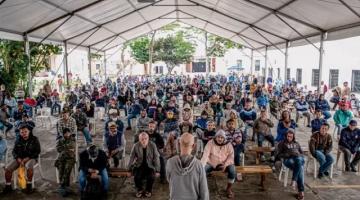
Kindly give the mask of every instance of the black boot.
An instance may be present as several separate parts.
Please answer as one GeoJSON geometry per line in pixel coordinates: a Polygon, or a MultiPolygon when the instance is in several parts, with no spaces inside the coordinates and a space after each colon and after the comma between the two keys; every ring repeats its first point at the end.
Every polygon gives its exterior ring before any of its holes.
{"type": "Polygon", "coordinates": [[[2,190],[2,194],[8,194],[12,192],[13,191],[11,185],[6,185],[3,191],[2,190]]]}
{"type": "Polygon", "coordinates": [[[351,171],[352,172],[357,172],[357,171],[356,167],[352,164],[350,165],[351,171]]]}
{"type": "Polygon", "coordinates": [[[33,191],[32,184],[31,183],[27,183],[26,188],[26,190],[25,190],[27,194],[31,194],[33,191]]]}

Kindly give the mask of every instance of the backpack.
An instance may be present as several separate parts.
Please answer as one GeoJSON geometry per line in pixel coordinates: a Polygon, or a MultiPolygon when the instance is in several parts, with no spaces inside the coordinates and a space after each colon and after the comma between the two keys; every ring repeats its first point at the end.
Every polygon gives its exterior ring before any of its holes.
{"type": "Polygon", "coordinates": [[[89,178],[88,177],[86,186],[84,191],[81,196],[81,200],[95,200],[102,199],[102,186],[100,180],[101,179],[95,179],[89,178]]]}

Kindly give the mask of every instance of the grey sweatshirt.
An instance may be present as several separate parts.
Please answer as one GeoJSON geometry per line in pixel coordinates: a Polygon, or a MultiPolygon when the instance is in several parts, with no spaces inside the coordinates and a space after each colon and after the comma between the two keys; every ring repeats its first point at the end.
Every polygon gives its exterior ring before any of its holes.
{"type": "Polygon", "coordinates": [[[209,200],[209,194],[206,175],[204,167],[198,159],[192,156],[181,156],[181,159],[178,155],[173,157],[167,161],[166,170],[166,176],[169,183],[170,191],[170,200],[209,200]]]}

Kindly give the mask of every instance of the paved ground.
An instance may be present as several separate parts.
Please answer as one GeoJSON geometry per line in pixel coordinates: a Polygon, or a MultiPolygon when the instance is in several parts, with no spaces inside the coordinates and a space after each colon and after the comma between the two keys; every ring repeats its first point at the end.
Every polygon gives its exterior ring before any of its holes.
{"type": "MultiPolygon", "coordinates": [[[[36,191],[32,194],[27,196],[20,191],[16,191],[10,196],[0,196],[0,198],[5,200],[10,199],[62,199],[57,192],[57,185],[55,181],[55,170],[53,164],[56,157],[55,144],[55,127],[56,119],[52,118],[51,128],[42,126],[39,124],[35,131],[35,135],[40,138],[42,149],[42,166],[45,179],[40,178],[38,170],[35,170],[35,179],[36,191]]],[[[353,173],[343,173],[337,169],[334,170],[334,176],[333,180],[326,178],[319,180],[313,178],[313,166],[311,162],[305,180],[306,185],[305,198],[313,200],[317,199],[330,200],[336,199],[351,200],[359,199],[360,189],[360,176],[353,173]]],[[[259,185],[260,177],[254,175],[244,176],[244,180],[235,184],[234,189],[236,199],[251,199],[255,200],[274,199],[295,199],[296,191],[289,186],[285,188],[282,182],[278,181],[278,172],[267,176],[267,181],[268,191],[262,191],[259,185]]],[[[135,190],[132,178],[111,178],[109,199],[135,199],[134,194],[135,190]]],[[[208,177],[210,196],[213,200],[227,199],[224,197],[226,182],[226,177],[208,177]]],[[[160,200],[164,200],[168,198],[168,185],[162,185],[156,180],[153,193],[153,199],[160,200]]],[[[309,128],[303,127],[304,123],[300,120],[300,126],[297,130],[297,138],[303,146],[307,146],[307,142],[310,136],[309,128]]],[[[73,194],[65,199],[79,199],[77,184],[72,184],[73,194]]],[[[247,153],[245,164],[251,165],[255,163],[254,155],[247,153]]],[[[97,121],[98,136],[96,138],[99,142],[101,139],[100,134],[103,129],[104,122],[97,121]]],[[[0,176],[0,190],[2,190],[4,183],[3,172],[1,169],[0,176]]],[[[128,141],[132,141],[132,132],[126,132],[126,137],[128,141]]],[[[130,153],[130,142],[128,142],[127,155],[130,153]]],[[[330,132],[333,133],[333,123],[331,122],[332,126],[330,132]]],[[[336,144],[333,153],[338,149],[336,144]]],[[[254,145],[250,141],[247,145],[254,145]]],[[[9,141],[11,148],[13,142],[9,141]]],[[[275,136],[276,131],[272,130],[275,136]]]]}

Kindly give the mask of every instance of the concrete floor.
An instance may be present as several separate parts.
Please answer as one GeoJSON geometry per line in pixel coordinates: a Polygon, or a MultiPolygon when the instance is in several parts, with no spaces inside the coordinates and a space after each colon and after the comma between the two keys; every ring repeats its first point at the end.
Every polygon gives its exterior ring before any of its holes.
{"type": "MultiPolygon", "coordinates": [[[[0,198],[5,200],[10,199],[52,199],[64,199],[57,194],[57,185],[55,179],[55,168],[53,165],[57,154],[55,150],[55,136],[56,138],[55,128],[56,118],[52,118],[51,128],[45,128],[39,123],[34,133],[40,139],[42,150],[41,156],[42,158],[42,166],[45,179],[41,179],[38,170],[35,170],[35,181],[36,189],[33,194],[27,195],[20,191],[16,191],[12,194],[7,196],[0,194],[0,198]]],[[[313,166],[311,162],[305,178],[306,189],[304,198],[313,200],[317,199],[330,200],[336,199],[351,200],[358,200],[360,193],[360,175],[353,173],[344,173],[335,168],[333,181],[326,177],[321,180],[313,179],[313,166]]],[[[269,200],[273,199],[280,200],[295,199],[296,191],[289,186],[283,188],[283,183],[278,180],[278,172],[267,176],[266,184],[268,188],[267,191],[262,191],[259,185],[260,181],[260,177],[255,175],[244,176],[244,180],[236,183],[234,187],[235,199],[269,200]]],[[[111,178],[109,199],[135,199],[134,195],[135,191],[133,180],[130,178],[111,178]]],[[[215,200],[226,199],[225,195],[226,177],[214,177],[208,177],[210,197],[215,200]]],[[[152,199],[162,200],[168,199],[168,184],[162,185],[157,180],[155,184],[152,199]]],[[[300,127],[297,130],[297,139],[303,146],[307,146],[308,141],[310,137],[310,129],[305,127],[301,119],[299,123],[300,127]]],[[[103,129],[104,121],[97,120],[97,126],[98,136],[95,138],[98,144],[101,140],[100,133],[103,129]]],[[[66,199],[79,199],[77,184],[72,184],[71,188],[75,192],[66,199]]],[[[246,154],[246,165],[255,165],[255,160],[254,155],[250,154],[246,154]]],[[[3,170],[0,170],[0,190],[2,190],[4,183],[4,175],[3,170]]],[[[127,130],[126,135],[127,141],[132,141],[132,133],[127,130]]],[[[333,134],[333,122],[330,120],[331,126],[330,134],[333,134]]],[[[130,142],[128,142],[127,155],[130,153],[130,142]]],[[[255,144],[251,142],[248,142],[247,147],[255,144]]],[[[11,149],[13,145],[13,141],[9,141],[11,149]]],[[[337,152],[337,143],[333,151],[337,152]]],[[[276,135],[275,128],[272,133],[276,135]]]]}

